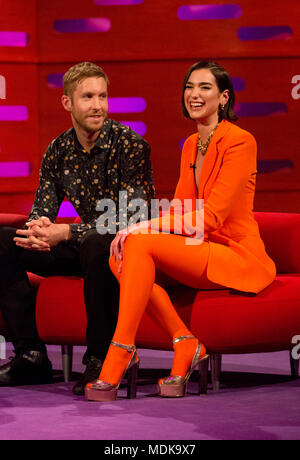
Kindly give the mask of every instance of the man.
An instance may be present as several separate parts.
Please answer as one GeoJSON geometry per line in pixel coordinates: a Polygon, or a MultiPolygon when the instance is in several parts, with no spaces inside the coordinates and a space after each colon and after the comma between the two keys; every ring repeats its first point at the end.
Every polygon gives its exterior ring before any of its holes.
{"type": "MultiPolygon", "coordinates": [[[[108,118],[108,78],[101,68],[92,63],[84,62],[71,67],[65,74],[63,80],[64,93],[62,97],[62,106],[70,113],[73,127],[56,138],[49,146],[44,156],[40,172],[40,179],[33,206],[24,229],[17,230],[7,227],[0,228],[0,307],[11,334],[16,356],[13,360],[0,368],[0,385],[40,384],[51,381],[52,367],[47,355],[45,344],[39,338],[36,327],[34,293],[27,276],[28,271],[44,276],[59,275],[81,275],[84,279],[84,291],[87,316],[87,349],[82,361],[87,369],[73,388],[74,394],[83,394],[86,383],[98,377],[116,325],[118,310],[118,286],[109,268],[108,261],[110,244],[115,235],[95,226],[100,214],[96,204],[107,198],[118,202],[119,192],[127,192],[129,201],[138,198],[150,203],[154,193],[149,147],[145,140],[129,128],[108,118]],[[55,223],[59,208],[65,196],[70,200],[81,218],[81,223],[68,225],[55,223]]],[[[118,231],[118,213],[115,227],[118,231]]],[[[144,218],[149,218],[146,212],[144,218]]]]}

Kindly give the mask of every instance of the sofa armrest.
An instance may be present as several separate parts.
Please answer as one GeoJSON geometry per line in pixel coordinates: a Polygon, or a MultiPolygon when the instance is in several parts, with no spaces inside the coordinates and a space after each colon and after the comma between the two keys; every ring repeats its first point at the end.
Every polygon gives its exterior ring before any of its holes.
{"type": "Polygon", "coordinates": [[[8,226],[16,228],[22,228],[25,224],[28,217],[28,216],[22,214],[4,213],[0,213],[0,226],[8,226]]]}

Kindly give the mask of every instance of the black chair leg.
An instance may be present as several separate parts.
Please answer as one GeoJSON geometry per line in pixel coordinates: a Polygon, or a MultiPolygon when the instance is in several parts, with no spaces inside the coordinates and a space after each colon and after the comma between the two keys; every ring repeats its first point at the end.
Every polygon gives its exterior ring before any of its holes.
{"type": "Polygon", "coordinates": [[[73,346],[71,345],[63,345],[61,346],[62,360],[62,364],[64,379],[65,382],[69,382],[71,378],[72,369],[73,353],[73,346]]]}
{"type": "Polygon", "coordinates": [[[291,350],[289,353],[290,358],[290,362],[291,376],[294,378],[298,378],[299,376],[299,358],[297,359],[294,358],[291,350]]]}
{"type": "Polygon", "coordinates": [[[212,387],[214,392],[218,392],[220,387],[221,363],[222,365],[222,356],[221,354],[212,353],[210,356],[211,375],[212,387]]]}

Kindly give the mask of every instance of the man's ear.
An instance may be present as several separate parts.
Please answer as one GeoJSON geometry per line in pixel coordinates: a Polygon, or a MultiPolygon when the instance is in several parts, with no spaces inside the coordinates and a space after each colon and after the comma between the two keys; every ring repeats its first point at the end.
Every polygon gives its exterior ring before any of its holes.
{"type": "Polygon", "coordinates": [[[72,102],[70,97],[66,95],[62,95],[61,101],[63,106],[66,111],[71,112],[72,106],[72,102]]]}

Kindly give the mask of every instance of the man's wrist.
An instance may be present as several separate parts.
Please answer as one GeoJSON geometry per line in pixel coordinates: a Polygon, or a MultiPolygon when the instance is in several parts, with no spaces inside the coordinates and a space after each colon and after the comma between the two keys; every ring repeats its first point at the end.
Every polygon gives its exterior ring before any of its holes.
{"type": "Polygon", "coordinates": [[[72,235],[71,229],[70,225],[66,224],[62,224],[64,227],[64,239],[65,241],[69,241],[71,239],[72,235]]]}

